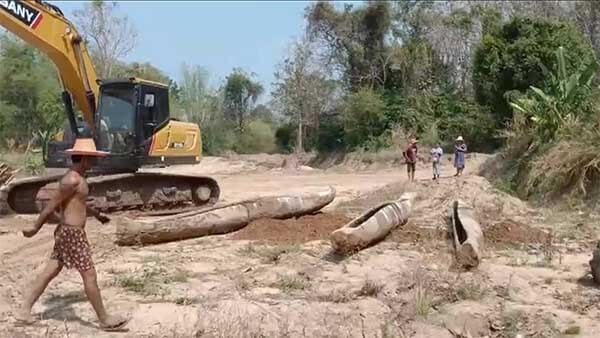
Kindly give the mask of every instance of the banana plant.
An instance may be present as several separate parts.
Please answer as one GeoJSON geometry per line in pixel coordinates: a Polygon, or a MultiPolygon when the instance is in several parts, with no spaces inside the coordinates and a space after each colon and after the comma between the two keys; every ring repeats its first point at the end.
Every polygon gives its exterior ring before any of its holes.
{"type": "Polygon", "coordinates": [[[583,97],[590,89],[594,78],[600,67],[598,63],[594,60],[582,71],[567,75],[564,49],[561,45],[556,52],[557,62],[557,69],[551,76],[546,91],[530,85],[530,90],[527,96],[513,100],[510,104],[516,111],[523,114],[528,117],[537,131],[538,136],[544,141],[549,141],[554,138],[557,132],[564,126],[567,121],[571,121],[578,118],[577,114],[580,110],[581,106],[585,101],[583,97]]]}

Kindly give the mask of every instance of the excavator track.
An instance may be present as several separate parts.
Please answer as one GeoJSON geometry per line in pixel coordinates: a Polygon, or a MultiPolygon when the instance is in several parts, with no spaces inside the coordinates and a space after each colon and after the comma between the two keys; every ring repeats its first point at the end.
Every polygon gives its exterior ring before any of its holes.
{"type": "MultiPolygon", "coordinates": [[[[89,189],[87,204],[102,212],[107,213],[132,210],[149,211],[153,212],[186,209],[190,207],[211,206],[219,200],[220,189],[216,181],[210,177],[202,176],[144,172],[101,176],[95,176],[87,178],[89,189]]],[[[11,211],[20,214],[38,214],[45,204],[58,189],[58,181],[61,175],[36,178],[28,178],[14,181],[0,189],[0,202],[11,211]]]]}

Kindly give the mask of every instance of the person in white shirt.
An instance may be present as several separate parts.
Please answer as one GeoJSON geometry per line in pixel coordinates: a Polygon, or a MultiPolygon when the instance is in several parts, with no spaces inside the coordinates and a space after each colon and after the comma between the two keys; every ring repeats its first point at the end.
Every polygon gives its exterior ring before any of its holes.
{"type": "Polygon", "coordinates": [[[433,180],[439,179],[440,175],[440,169],[441,159],[443,155],[443,151],[439,144],[439,142],[435,147],[431,149],[432,166],[433,172],[433,180]]]}

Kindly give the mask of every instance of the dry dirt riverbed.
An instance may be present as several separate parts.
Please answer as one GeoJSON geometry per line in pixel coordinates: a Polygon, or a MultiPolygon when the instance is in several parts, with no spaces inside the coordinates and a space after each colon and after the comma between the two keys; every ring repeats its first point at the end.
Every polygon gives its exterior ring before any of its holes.
{"type": "Polygon", "coordinates": [[[415,185],[406,185],[404,168],[354,172],[350,170],[305,170],[293,173],[247,161],[209,158],[199,166],[180,167],[181,172],[196,172],[215,176],[221,185],[223,201],[233,201],[266,194],[271,195],[333,185],[338,193],[336,201],[321,214],[285,221],[258,221],[236,233],[139,248],[121,248],[112,244],[114,224],[102,225],[90,220],[88,231],[104,297],[109,310],[133,316],[127,333],[106,333],[98,330],[95,316],[82,291],[78,273],[66,270],[51,284],[34,309],[42,320],[35,326],[23,328],[13,326],[13,308],[24,286],[51,251],[53,226],[48,226],[32,239],[23,238],[18,230],[33,217],[12,217],[0,219],[0,337],[448,337],[472,336],[513,337],[520,333],[525,337],[600,337],[600,290],[591,284],[587,263],[599,228],[598,215],[593,214],[536,209],[493,188],[488,181],[475,174],[484,155],[471,159],[465,177],[454,178],[449,163],[444,169],[440,184],[429,181],[429,166],[421,165],[415,185]],[[417,191],[415,213],[408,224],[392,233],[385,241],[350,257],[339,257],[331,253],[327,237],[330,232],[364,209],[394,197],[407,190],[417,191]],[[451,201],[459,197],[474,205],[480,217],[488,244],[483,263],[475,272],[454,271],[446,237],[444,216],[451,201]]]}

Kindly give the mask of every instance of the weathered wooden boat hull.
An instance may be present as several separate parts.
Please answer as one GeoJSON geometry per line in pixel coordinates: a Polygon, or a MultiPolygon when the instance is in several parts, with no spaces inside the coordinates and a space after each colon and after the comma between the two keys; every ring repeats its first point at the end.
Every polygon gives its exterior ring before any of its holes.
{"type": "Polygon", "coordinates": [[[255,219],[264,218],[287,218],[304,215],[316,212],[332,202],[335,197],[335,190],[332,186],[326,190],[319,192],[285,196],[264,197],[210,208],[161,218],[150,222],[136,221],[129,219],[117,219],[116,244],[124,246],[155,244],[217,234],[223,234],[239,230],[255,219]]]}
{"type": "Polygon", "coordinates": [[[412,211],[412,202],[415,194],[405,193],[396,201],[384,203],[367,211],[347,224],[331,233],[330,238],[333,249],[342,253],[348,253],[358,251],[382,240],[395,228],[406,223],[412,211]]]}
{"type": "Polygon", "coordinates": [[[464,268],[473,268],[478,266],[481,262],[482,252],[484,248],[484,236],[480,225],[475,216],[473,209],[466,206],[462,201],[454,201],[450,211],[450,219],[449,230],[452,237],[455,255],[457,264],[464,268]]]}

